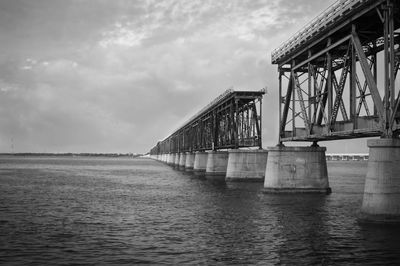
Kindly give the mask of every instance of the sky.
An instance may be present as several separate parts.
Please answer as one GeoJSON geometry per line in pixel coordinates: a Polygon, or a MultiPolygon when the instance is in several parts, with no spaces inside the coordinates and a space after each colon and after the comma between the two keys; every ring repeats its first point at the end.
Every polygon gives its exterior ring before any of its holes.
{"type": "MultiPolygon", "coordinates": [[[[0,152],[88,152],[147,153],[158,141],[167,137],[190,117],[227,89],[244,90],[259,90],[266,87],[268,91],[263,100],[263,147],[274,146],[278,140],[278,81],[277,66],[271,64],[270,52],[335,1],[304,0],[93,0],[0,0],[0,152]]],[[[352,142],[348,145],[328,144],[328,152],[366,152],[365,140],[352,142]]]]}

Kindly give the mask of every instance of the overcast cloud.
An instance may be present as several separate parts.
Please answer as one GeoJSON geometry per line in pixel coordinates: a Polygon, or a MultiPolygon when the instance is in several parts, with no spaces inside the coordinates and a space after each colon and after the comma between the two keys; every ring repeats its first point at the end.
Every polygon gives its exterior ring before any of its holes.
{"type": "Polygon", "coordinates": [[[267,86],[269,93],[264,97],[263,114],[264,146],[276,145],[278,133],[277,67],[270,64],[270,52],[334,1],[302,0],[153,0],[138,1],[130,0],[0,0],[0,152],[10,152],[12,141],[16,152],[147,152],[157,141],[165,138],[188,118],[226,89],[232,87],[238,90],[259,90],[267,86]]]}

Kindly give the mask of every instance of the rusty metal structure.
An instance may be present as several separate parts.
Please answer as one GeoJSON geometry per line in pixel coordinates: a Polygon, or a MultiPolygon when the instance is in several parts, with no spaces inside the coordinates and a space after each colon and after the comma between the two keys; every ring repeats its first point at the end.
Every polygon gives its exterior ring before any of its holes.
{"type": "Polygon", "coordinates": [[[227,90],[191,118],[182,126],[165,139],[157,143],[157,145],[150,150],[150,154],[160,154],[212,150],[227,149],[245,147],[257,147],[261,148],[262,144],[261,139],[262,129],[261,119],[262,97],[266,90],[256,91],[239,91],[227,90]]]}
{"type": "Polygon", "coordinates": [[[388,138],[398,137],[400,129],[400,95],[398,76],[400,61],[399,45],[400,35],[400,0],[341,0],[336,2],[308,24],[286,42],[272,52],[272,63],[278,65],[279,79],[279,121],[280,143],[287,141],[318,141],[377,136],[388,138]]]}

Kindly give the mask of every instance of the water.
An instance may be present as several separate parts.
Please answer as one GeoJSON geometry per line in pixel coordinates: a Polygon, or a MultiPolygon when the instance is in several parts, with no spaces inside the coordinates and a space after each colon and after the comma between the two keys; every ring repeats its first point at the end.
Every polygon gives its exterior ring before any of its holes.
{"type": "Polygon", "coordinates": [[[130,265],[134,264],[211,265],[365,265],[400,264],[400,231],[397,227],[385,225],[366,225],[358,222],[357,218],[362,200],[366,162],[328,162],[328,169],[333,193],[329,195],[283,195],[262,193],[262,184],[236,184],[214,183],[173,169],[159,162],[143,159],[57,158],[22,158],[0,157],[0,265],[130,265]]]}

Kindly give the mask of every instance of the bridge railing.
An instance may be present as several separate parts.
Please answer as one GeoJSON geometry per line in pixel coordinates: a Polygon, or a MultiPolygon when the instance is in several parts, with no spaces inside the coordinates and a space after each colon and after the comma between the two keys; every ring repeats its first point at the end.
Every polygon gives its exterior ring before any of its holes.
{"type": "Polygon", "coordinates": [[[328,27],[330,25],[334,23],[343,16],[343,15],[352,10],[356,7],[371,0],[339,0],[331,5],[320,14],[308,23],[291,37],[277,48],[272,51],[271,55],[272,63],[276,63],[283,57],[289,53],[297,48],[312,37],[328,27]]]}

